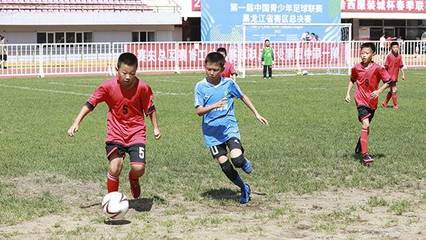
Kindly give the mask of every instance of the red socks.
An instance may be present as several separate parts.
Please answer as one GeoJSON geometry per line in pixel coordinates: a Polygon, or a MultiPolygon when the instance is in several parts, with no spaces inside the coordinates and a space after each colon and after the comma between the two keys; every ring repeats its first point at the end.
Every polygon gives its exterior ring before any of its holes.
{"type": "Polygon", "coordinates": [[[114,176],[109,173],[111,172],[108,172],[107,177],[107,188],[108,192],[111,192],[118,191],[119,185],[119,178],[114,176]]]}
{"type": "Polygon", "coordinates": [[[398,97],[396,92],[392,92],[391,96],[392,95],[393,106],[396,107],[398,106],[398,97]]]}
{"type": "Polygon", "coordinates": [[[362,127],[360,140],[361,144],[361,151],[362,155],[364,155],[368,153],[368,137],[369,129],[367,128],[363,128],[362,127]]]}
{"type": "Polygon", "coordinates": [[[393,95],[391,91],[389,91],[384,102],[383,101],[383,106],[387,106],[388,103],[392,96],[393,95]]]}

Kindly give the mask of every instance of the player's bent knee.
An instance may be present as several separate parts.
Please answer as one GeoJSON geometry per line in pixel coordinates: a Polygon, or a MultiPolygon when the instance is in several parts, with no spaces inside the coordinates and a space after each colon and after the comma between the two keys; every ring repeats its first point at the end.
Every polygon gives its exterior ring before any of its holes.
{"type": "Polygon", "coordinates": [[[242,154],[237,157],[231,158],[231,160],[235,167],[240,168],[242,168],[244,165],[246,160],[245,159],[244,155],[242,154]]]}
{"type": "Polygon", "coordinates": [[[363,128],[369,128],[370,125],[369,122],[363,122],[362,125],[363,128]]]}
{"type": "Polygon", "coordinates": [[[243,154],[242,150],[237,148],[233,149],[230,151],[230,154],[231,158],[235,158],[243,154]]]}
{"type": "Polygon", "coordinates": [[[143,173],[145,170],[145,164],[140,164],[136,165],[131,165],[131,169],[136,172],[141,173],[143,173]]]}
{"type": "Polygon", "coordinates": [[[220,156],[215,159],[220,163],[218,164],[222,164],[228,160],[228,158],[227,157],[223,155],[224,156],[220,156]]]}

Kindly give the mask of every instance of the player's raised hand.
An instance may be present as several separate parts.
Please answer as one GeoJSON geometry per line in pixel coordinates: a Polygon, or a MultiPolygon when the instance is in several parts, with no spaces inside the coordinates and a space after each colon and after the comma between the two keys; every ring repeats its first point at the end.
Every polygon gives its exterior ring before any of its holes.
{"type": "Polygon", "coordinates": [[[374,99],[378,97],[380,93],[379,90],[375,90],[377,91],[373,91],[370,96],[371,96],[372,99],[374,99]]]}
{"type": "Polygon", "coordinates": [[[68,135],[71,137],[75,136],[76,133],[79,129],[79,124],[73,123],[69,129],[68,130],[68,135]]]}
{"type": "Polygon", "coordinates": [[[265,118],[260,115],[256,115],[256,117],[261,124],[265,125],[269,125],[269,124],[266,118],[265,118]]]}
{"type": "Polygon", "coordinates": [[[346,95],[345,100],[348,104],[351,100],[350,95],[346,95]]]}
{"type": "Polygon", "coordinates": [[[159,129],[160,128],[154,128],[154,138],[157,140],[161,138],[161,133],[159,129]]]}

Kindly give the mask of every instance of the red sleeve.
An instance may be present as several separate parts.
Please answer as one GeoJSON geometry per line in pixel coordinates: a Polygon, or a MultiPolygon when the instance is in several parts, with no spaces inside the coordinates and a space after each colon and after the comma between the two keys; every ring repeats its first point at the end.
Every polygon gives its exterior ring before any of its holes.
{"type": "Polygon", "coordinates": [[[105,101],[106,100],[107,92],[107,86],[103,83],[104,84],[99,85],[87,101],[87,103],[88,107],[92,110],[100,103],[105,101]]]}
{"type": "Polygon", "coordinates": [[[389,74],[385,68],[381,67],[379,69],[379,74],[381,79],[384,83],[388,83],[387,82],[391,81],[391,78],[389,74]]]}
{"type": "Polygon", "coordinates": [[[354,66],[351,70],[351,75],[350,79],[352,82],[356,82],[357,78],[357,72],[355,67],[354,66]]]}
{"type": "Polygon", "coordinates": [[[399,67],[402,68],[404,67],[404,65],[402,57],[400,59],[400,63],[399,67]]]}
{"type": "Polygon", "coordinates": [[[390,65],[390,60],[391,62],[389,54],[386,58],[384,66],[386,70],[388,70],[390,65]]]}
{"type": "Polygon", "coordinates": [[[154,101],[153,103],[154,96],[152,91],[150,87],[147,85],[144,90],[144,91],[142,95],[142,105],[143,111],[145,114],[146,115],[150,115],[151,113],[155,111],[154,101]]]}

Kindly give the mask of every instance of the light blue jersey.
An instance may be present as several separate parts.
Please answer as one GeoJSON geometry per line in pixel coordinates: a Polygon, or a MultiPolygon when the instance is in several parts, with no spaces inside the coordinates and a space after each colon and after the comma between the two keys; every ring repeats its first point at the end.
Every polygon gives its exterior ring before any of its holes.
{"type": "Polygon", "coordinates": [[[233,137],[240,139],[240,134],[234,110],[234,97],[241,98],[244,94],[234,80],[229,78],[224,78],[222,77],[220,82],[217,86],[210,83],[205,79],[197,83],[195,87],[195,107],[201,106],[204,107],[209,106],[225,98],[227,102],[223,107],[214,109],[204,115],[202,119],[202,129],[205,143],[208,147],[219,145],[226,142],[228,140],[233,137]]]}

